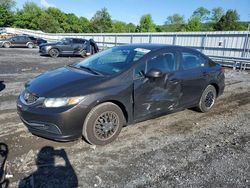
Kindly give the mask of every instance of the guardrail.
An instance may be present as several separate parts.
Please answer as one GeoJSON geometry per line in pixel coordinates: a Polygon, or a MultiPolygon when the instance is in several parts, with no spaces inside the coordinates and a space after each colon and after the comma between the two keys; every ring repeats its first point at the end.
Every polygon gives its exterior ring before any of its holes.
{"type": "Polygon", "coordinates": [[[221,64],[226,67],[232,67],[235,71],[236,69],[243,70],[250,69],[250,59],[248,58],[235,58],[227,57],[213,56],[209,56],[212,60],[221,64]]]}

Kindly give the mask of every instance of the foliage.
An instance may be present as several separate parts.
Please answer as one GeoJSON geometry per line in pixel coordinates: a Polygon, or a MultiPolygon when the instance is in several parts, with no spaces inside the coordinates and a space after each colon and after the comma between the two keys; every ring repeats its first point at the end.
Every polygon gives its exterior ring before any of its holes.
{"type": "Polygon", "coordinates": [[[142,16],[140,20],[140,32],[155,32],[155,26],[153,22],[152,18],[150,14],[146,14],[142,16]]]}
{"type": "Polygon", "coordinates": [[[9,11],[14,7],[16,3],[15,0],[0,0],[0,7],[5,9],[9,11]]]}
{"type": "Polygon", "coordinates": [[[113,21],[112,28],[112,32],[117,33],[127,32],[127,26],[125,22],[117,21],[113,21]]]}
{"type": "Polygon", "coordinates": [[[172,15],[167,17],[167,21],[165,23],[166,25],[171,24],[184,24],[185,23],[184,16],[182,16],[178,14],[174,14],[172,15]]]}
{"type": "Polygon", "coordinates": [[[201,29],[201,22],[199,17],[193,16],[195,17],[191,17],[188,22],[186,26],[186,30],[189,31],[200,31],[201,29]]]}
{"type": "Polygon", "coordinates": [[[239,16],[237,12],[235,11],[237,10],[228,10],[225,15],[223,15],[219,21],[215,24],[215,30],[221,31],[225,31],[238,30],[240,29],[240,26],[238,22],[239,20],[239,16]]]}
{"type": "Polygon", "coordinates": [[[31,29],[38,29],[40,28],[39,24],[39,20],[41,17],[42,13],[42,9],[33,2],[26,2],[21,10],[17,10],[16,15],[15,14],[16,19],[13,24],[15,27],[31,29]]]}
{"type": "Polygon", "coordinates": [[[192,17],[196,17],[200,19],[202,21],[200,22],[204,22],[208,20],[209,19],[210,11],[207,9],[203,7],[200,7],[196,9],[193,13],[192,17]]]}
{"type": "Polygon", "coordinates": [[[211,16],[210,20],[215,23],[219,21],[223,15],[224,14],[224,10],[220,7],[216,7],[214,8],[213,8],[211,12],[211,16]]]}
{"type": "Polygon", "coordinates": [[[96,12],[96,13],[93,17],[90,22],[91,26],[91,31],[95,33],[111,32],[112,24],[112,22],[111,17],[106,8],[104,8],[100,10],[96,12]]]}
{"type": "Polygon", "coordinates": [[[172,15],[167,17],[167,21],[166,21],[164,26],[162,27],[162,31],[169,32],[174,32],[185,31],[185,21],[184,16],[182,16],[178,14],[174,14],[172,15]]]}
{"type": "Polygon", "coordinates": [[[13,22],[14,18],[14,17],[13,13],[9,11],[9,10],[5,8],[0,6],[0,27],[5,27],[3,26],[7,27],[11,26],[13,22]]]}

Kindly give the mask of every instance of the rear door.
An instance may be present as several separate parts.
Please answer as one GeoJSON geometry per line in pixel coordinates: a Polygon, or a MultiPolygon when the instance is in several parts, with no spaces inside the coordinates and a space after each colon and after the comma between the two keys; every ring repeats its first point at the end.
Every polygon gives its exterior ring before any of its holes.
{"type": "Polygon", "coordinates": [[[30,40],[29,39],[27,36],[20,36],[19,39],[19,44],[18,42],[19,46],[24,47],[25,47],[30,40]]]}
{"type": "Polygon", "coordinates": [[[145,62],[141,62],[134,70],[134,119],[138,120],[143,119],[147,119],[148,117],[156,115],[170,111],[174,109],[178,106],[178,102],[180,98],[181,84],[180,80],[176,76],[177,71],[178,73],[179,56],[177,52],[166,49],[161,51],[157,54],[152,55],[145,62]],[[147,78],[144,76],[146,72],[150,71],[152,69],[157,69],[162,71],[163,75],[159,78],[147,78]]]}
{"type": "Polygon", "coordinates": [[[208,74],[206,73],[207,61],[199,52],[196,52],[192,50],[184,50],[180,52],[181,56],[181,64],[180,70],[178,74],[178,76],[182,81],[182,93],[183,95],[180,102],[182,106],[191,106],[198,103],[199,100],[203,90],[206,85],[206,82],[208,74]]]}

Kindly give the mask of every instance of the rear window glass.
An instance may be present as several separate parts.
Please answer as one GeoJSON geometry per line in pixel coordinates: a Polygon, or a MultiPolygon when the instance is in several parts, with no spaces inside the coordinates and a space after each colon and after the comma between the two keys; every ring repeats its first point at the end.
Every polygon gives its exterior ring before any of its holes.
{"type": "Polygon", "coordinates": [[[206,63],[206,60],[201,56],[200,55],[188,52],[182,52],[182,67],[184,70],[193,69],[201,67],[204,67],[206,63]]]}

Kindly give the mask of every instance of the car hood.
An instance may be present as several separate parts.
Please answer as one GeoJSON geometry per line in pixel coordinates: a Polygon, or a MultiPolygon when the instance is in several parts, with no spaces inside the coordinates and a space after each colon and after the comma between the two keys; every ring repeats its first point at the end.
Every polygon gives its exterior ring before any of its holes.
{"type": "Polygon", "coordinates": [[[90,93],[95,90],[95,87],[98,87],[98,83],[104,82],[102,81],[106,79],[106,77],[97,75],[93,75],[87,72],[65,66],[61,68],[49,71],[46,72],[36,77],[25,84],[26,89],[30,92],[35,94],[40,97],[60,97],[79,96],[84,95],[90,93]]]}

